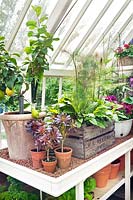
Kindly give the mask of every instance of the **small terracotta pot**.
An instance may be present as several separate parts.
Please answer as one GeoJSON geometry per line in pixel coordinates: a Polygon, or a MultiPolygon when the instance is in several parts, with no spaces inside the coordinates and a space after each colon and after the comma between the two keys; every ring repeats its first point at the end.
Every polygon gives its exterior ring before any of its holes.
{"type": "Polygon", "coordinates": [[[98,188],[102,188],[106,186],[108,181],[111,169],[111,164],[108,165],[97,172],[92,176],[96,179],[96,185],[98,188]]]}
{"type": "Polygon", "coordinates": [[[32,162],[33,166],[35,169],[42,168],[42,159],[45,159],[46,157],[46,151],[43,150],[38,152],[37,151],[36,149],[32,149],[31,152],[32,162]]]}
{"type": "Polygon", "coordinates": [[[111,163],[111,170],[110,174],[109,179],[113,179],[117,178],[117,176],[119,172],[120,164],[120,160],[118,159],[114,161],[111,163]]]}
{"type": "Polygon", "coordinates": [[[50,173],[54,173],[56,168],[57,163],[57,159],[54,157],[50,157],[50,161],[48,161],[45,159],[42,160],[42,164],[45,171],[50,173]]]}
{"type": "Polygon", "coordinates": [[[63,152],[61,152],[61,148],[57,148],[53,151],[55,151],[55,155],[57,159],[57,161],[59,168],[64,169],[69,167],[71,162],[72,153],[72,149],[69,147],[64,147],[63,150],[63,152]]]}

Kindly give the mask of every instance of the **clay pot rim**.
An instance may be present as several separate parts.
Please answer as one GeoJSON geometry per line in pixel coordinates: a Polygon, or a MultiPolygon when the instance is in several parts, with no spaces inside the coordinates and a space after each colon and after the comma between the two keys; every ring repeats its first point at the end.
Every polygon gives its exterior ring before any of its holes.
{"type": "Polygon", "coordinates": [[[46,151],[42,149],[39,151],[38,152],[36,148],[29,150],[34,153],[45,152],[46,152],[46,151]]]}
{"type": "Polygon", "coordinates": [[[47,158],[42,159],[42,162],[46,163],[57,162],[57,158],[54,156],[50,156],[49,159],[53,159],[54,160],[47,161],[47,158]]]}
{"type": "Polygon", "coordinates": [[[72,152],[72,148],[70,147],[63,147],[63,151],[65,149],[69,151],[65,151],[61,152],[61,147],[58,147],[54,149],[54,152],[61,153],[67,153],[72,152]],[[59,150],[60,150],[60,151],[59,152],[59,150]]]}
{"type": "MultiPolygon", "coordinates": [[[[6,120],[10,121],[15,120],[15,121],[24,120],[28,120],[33,119],[32,114],[29,112],[30,113],[18,114],[18,112],[6,112],[1,114],[0,115],[0,120],[6,120]]],[[[47,114],[44,112],[40,112],[39,114],[39,118],[41,118],[45,116],[47,114]]]]}
{"type": "Polygon", "coordinates": [[[123,123],[129,121],[133,121],[133,119],[124,119],[126,120],[122,120],[115,122],[116,124],[123,123]]]}
{"type": "Polygon", "coordinates": [[[120,159],[117,159],[113,161],[112,160],[111,165],[116,165],[120,164],[120,159]]]}

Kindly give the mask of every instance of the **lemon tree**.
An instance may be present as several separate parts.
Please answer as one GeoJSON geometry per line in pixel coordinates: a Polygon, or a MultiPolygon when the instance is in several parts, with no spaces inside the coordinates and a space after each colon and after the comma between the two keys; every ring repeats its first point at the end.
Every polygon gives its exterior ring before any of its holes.
{"type": "Polygon", "coordinates": [[[14,105],[14,107],[20,103],[16,103],[18,97],[22,95],[22,86],[24,82],[24,75],[19,65],[18,67],[17,61],[15,57],[20,55],[16,54],[11,54],[5,49],[4,38],[3,36],[0,36],[0,103],[4,103],[10,110],[10,106],[12,109],[14,105]]]}

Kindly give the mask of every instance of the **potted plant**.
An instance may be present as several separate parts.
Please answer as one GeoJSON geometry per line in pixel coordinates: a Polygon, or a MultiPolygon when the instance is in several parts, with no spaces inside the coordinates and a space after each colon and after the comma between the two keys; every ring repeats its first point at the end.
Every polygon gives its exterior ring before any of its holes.
{"type": "Polygon", "coordinates": [[[121,47],[121,45],[114,50],[115,55],[114,53],[114,55],[118,60],[118,65],[119,63],[122,67],[123,66],[133,65],[133,40],[132,40],[128,43],[124,43],[121,47]]]}
{"type": "Polygon", "coordinates": [[[57,163],[57,158],[54,156],[50,156],[50,149],[54,149],[54,148],[59,142],[61,136],[59,131],[58,128],[52,125],[48,125],[46,129],[45,128],[45,133],[40,137],[40,141],[42,142],[45,149],[47,153],[46,155],[47,155],[45,159],[42,160],[43,167],[46,172],[51,172],[51,173],[55,172],[56,167],[57,163]]]}
{"type": "Polygon", "coordinates": [[[107,95],[106,100],[110,101],[114,103],[112,106],[113,106],[114,113],[116,113],[118,117],[118,121],[115,122],[115,137],[123,137],[128,135],[130,131],[132,126],[133,112],[133,99],[132,97],[128,97],[124,99],[123,100],[122,102],[118,102],[117,98],[115,97],[117,96],[110,95],[112,96],[108,96],[107,95]]]}
{"type": "Polygon", "coordinates": [[[71,162],[72,150],[72,148],[64,146],[64,143],[70,131],[70,127],[71,129],[73,122],[72,124],[72,120],[70,116],[71,115],[68,115],[64,113],[61,113],[57,115],[58,116],[53,117],[53,121],[54,127],[55,125],[58,129],[61,135],[61,148],[56,148],[55,151],[55,155],[57,159],[58,165],[61,169],[63,169],[68,168],[71,162]]]}
{"type": "MultiPolygon", "coordinates": [[[[114,126],[112,121],[118,116],[113,113],[111,103],[105,100],[100,97],[101,91],[101,84],[99,85],[103,76],[103,71],[99,73],[100,69],[97,65],[97,63],[93,57],[79,57],[77,62],[74,54],[73,56],[75,70],[74,85],[74,89],[72,93],[60,99],[58,103],[52,106],[51,107],[51,111],[56,115],[61,113],[65,113],[66,115],[70,115],[72,120],[74,121],[75,126],[70,132],[68,136],[65,141],[65,145],[71,147],[73,150],[73,155],[76,157],[85,159],[90,157],[94,155],[103,148],[105,148],[113,144],[115,140],[114,135],[114,126]],[[96,140],[100,141],[104,141],[104,145],[102,145],[96,140]],[[97,144],[94,147],[93,143],[97,144]]],[[[105,68],[104,71],[105,72],[105,68]]]]}
{"type": "MultiPolygon", "coordinates": [[[[11,111],[15,110],[19,110],[20,111],[11,112],[7,112],[0,115],[0,119],[2,120],[7,135],[7,139],[9,154],[10,158],[15,159],[26,159],[30,157],[29,150],[30,149],[34,146],[34,143],[32,137],[26,133],[25,127],[26,121],[32,119],[32,115],[29,111],[24,113],[24,101],[23,103],[24,98],[24,94],[28,89],[28,85],[25,79],[25,77],[24,72],[23,72],[21,67],[18,66],[17,61],[14,56],[18,55],[16,54],[11,55],[5,48],[4,39],[4,37],[1,37],[1,41],[0,42],[1,50],[0,59],[1,63],[0,68],[1,68],[0,73],[0,89],[1,97],[0,101],[7,109],[11,111]]],[[[44,116],[44,113],[40,113],[38,117],[40,117],[44,116]]]]}
{"type": "MultiPolygon", "coordinates": [[[[30,30],[28,33],[28,37],[30,37],[29,43],[29,47],[25,47],[25,51],[28,55],[23,63],[23,67],[20,68],[17,63],[16,59],[6,50],[4,44],[3,37],[0,37],[0,45],[1,51],[0,58],[1,64],[0,69],[1,67],[0,74],[1,82],[0,89],[0,99],[8,108],[8,110],[14,110],[18,109],[19,104],[19,112],[11,113],[5,113],[2,115],[0,117],[3,123],[7,134],[7,138],[9,153],[10,158],[15,159],[28,159],[30,156],[29,151],[34,145],[32,137],[26,133],[25,125],[29,119],[35,118],[39,118],[44,117],[45,113],[41,112],[39,113],[33,105],[36,101],[37,97],[37,91],[42,81],[44,69],[48,69],[48,51],[49,49],[53,50],[52,43],[55,39],[52,34],[48,33],[46,25],[45,26],[44,22],[47,18],[41,15],[41,6],[32,6],[37,18],[36,21],[31,20],[26,23],[30,30]],[[29,88],[29,84],[31,84],[32,98],[32,103],[30,104],[32,108],[30,113],[29,111],[28,115],[27,112],[24,112],[24,99],[23,95],[29,88]],[[18,96],[20,100],[18,104],[18,102],[18,96]],[[23,68],[26,66],[26,69],[23,68]]],[[[13,55],[18,55],[17,53],[13,55]]]]}
{"type": "Polygon", "coordinates": [[[30,149],[30,150],[32,161],[33,166],[35,169],[43,167],[42,166],[42,158],[43,160],[46,156],[46,152],[43,146],[43,143],[40,139],[44,133],[46,129],[44,122],[41,118],[40,120],[34,119],[30,119],[32,120],[28,121],[25,127],[28,133],[29,134],[31,135],[34,141],[34,144],[36,148],[30,149]]]}

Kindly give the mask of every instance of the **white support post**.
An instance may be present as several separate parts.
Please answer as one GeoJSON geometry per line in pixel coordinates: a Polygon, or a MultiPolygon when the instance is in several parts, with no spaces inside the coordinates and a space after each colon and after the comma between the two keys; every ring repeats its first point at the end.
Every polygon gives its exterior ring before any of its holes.
{"type": "Polygon", "coordinates": [[[58,100],[61,98],[62,94],[62,88],[63,80],[61,76],[59,79],[59,87],[58,100]]]}
{"type": "Polygon", "coordinates": [[[42,191],[40,189],[40,200],[43,200],[42,195],[42,191]]]}
{"type": "Polygon", "coordinates": [[[42,98],[41,109],[43,110],[45,106],[45,102],[46,88],[46,77],[43,77],[42,90],[42,98]]]}
{"type": "Polygon", "coordinates": [[[125,155],[125,200],[130,200],[130,151],[128,151],[125,155]]]}
{"type": "Polygon", "coordinates": [[[77,186],[76,184],[76,200],[84,200],[84,181],[80,182],[77,186]]]}

